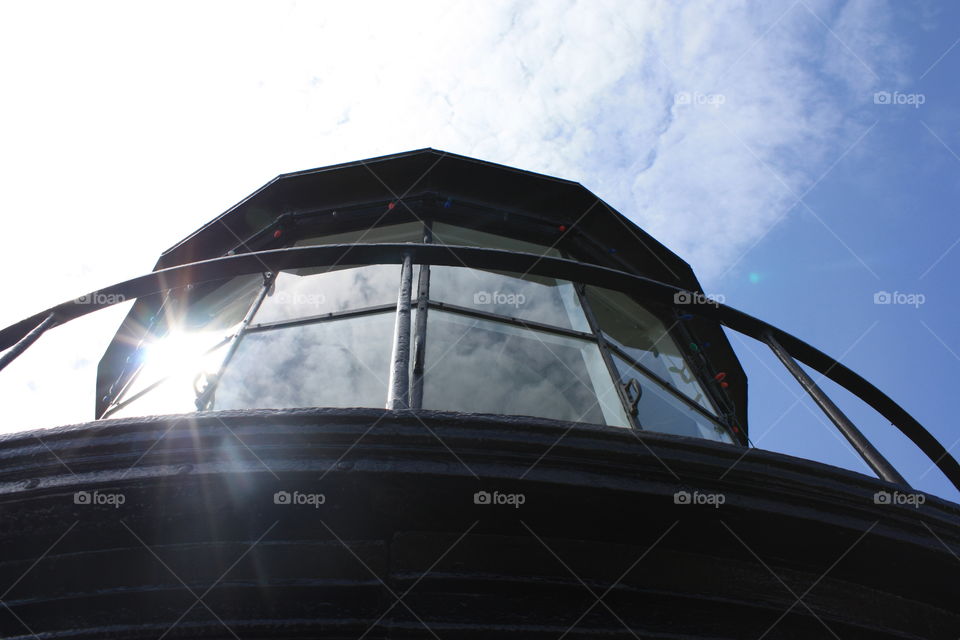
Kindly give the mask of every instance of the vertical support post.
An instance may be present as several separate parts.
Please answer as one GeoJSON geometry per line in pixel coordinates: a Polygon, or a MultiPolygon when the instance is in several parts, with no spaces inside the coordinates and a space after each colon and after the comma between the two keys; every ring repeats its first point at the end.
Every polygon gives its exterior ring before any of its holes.
{"type": "MultiPolygon", "coordinates": [[[[417,314],[413,337],[413,355],[414,361],[410,403],[410,408],[418,409],[422,408],[427,325],[430,276],[430,264],[420,264],[417,299],[417,314]]],[[[425,224],[423,240],[424,244],[432,243],[432,222],[428,220],[425,224]]]]}
{"type": "Polygon", "coordinates": [[[770,331],[764,334],[765,342],[785,367],[796,379],[813,400],[847,439],[868,465],[879,477],[887,481],[908,487],[908,483],[837,406],[831,400],[778,342],[770,331]]]}
{"type": "Polygon", "coordinates": [[[409,409],[409,375],[412,275],[412,257],[410,253],[406,253],[403,259],[401,271],[401,279],[398,297],[396,321],[391,360],[391,367],[386,408],[392,410],[409,409]]]}
{"type": "Polygon", "coordinates": [[[51,313],[41,322],[9,349],[0,359],[0,371],[14,360],[28,348],[49,328],[56,324],[55,314],[51,313]]]}

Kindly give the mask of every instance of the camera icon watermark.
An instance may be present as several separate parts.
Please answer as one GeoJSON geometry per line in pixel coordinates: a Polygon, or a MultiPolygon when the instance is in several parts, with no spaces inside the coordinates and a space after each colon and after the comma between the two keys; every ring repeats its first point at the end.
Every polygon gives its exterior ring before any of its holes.
{"type": "Polygon", "coordinates": [[[907,493],[896,491],[891,492],[885,491],[879,491],[874,494],[873,499],[874,504],[881,505],[911,506],[917,509],[924,504],[926,500],[926,495],[919,493],[907,493]]]}
{"type": "Polygon", "coordinates": [[[304,493],[297,491],[290,492],[281,490],[274,493],[273,498],[274,504],[278,505],[311,506],[317,509],[327,501],[324,493],[304,493]]]}
{"type": "Polygon", "coordinates": [[[679,490],[673,494],[674,504],[681,505],[695,505],[710,506],[717,508],[726,503],[726,498],[724,494],[720,493],[707,493],[696,491],[679,490]]]}
{"type": "Polygon", "coordinates": [[[879,91],[874,93],[873,98],[874,104],[883,105],[903,105],[912,106],[917,109],[926,102],[926,98],[925,94],[919,93],[904,93],[897,91],[890,92],[888,91],[879,91]]]}
{"type": "Polygon", "coordinates": [[[726,102],[725,94],[715,93],[685,92],[679,92],[674,95],[674,103],[678,105],[687,105],[710,106],[716,108],[722,105],[726,102]]]}
{"type": "Polygon", "coordinates": [[[498,291],[488,292],[490,291],[479,291],[474,293],[473,300],[475,305],[512,305],[516,307],[523,305],[526,301],[526,296],[521,293],[510,293],[498,291]]]}
{"type": "Polygon", "coordinates": [[[121,303],[127,300],[123,294],[106,294],[99,292],[92,292],[74,299],[73,302],[76,304],[82,304],[109,305],[121,303]]]}
{"type": "Polygon", "coordinates": [[[873,303],[879,305],[908,305],[916,308],[925,303],[926,299],[925,295],[921,293],[905,293],[896,291],[892,292],[882,291],[878,291],[873,294],[873,303]]]}
{"type": "Polygon", "coordinates": [[[678,305],[705,305],[718,306],[725,303],[725,296],[722,294],[706,294],[698,292],[686,291],[679,291],[674,294],[674,303],[678,305]]]}
{"type": "Polygon", "coordinates": [[[278,304],[302,307],[317,307],[323,305],[326,301],[326,296],[321,293],[313,293],[291,292],[278,292],[273,298],[274,303],[278,304]]]}
{"type": "Polygon", "coordinates": [[[525,503],[526,499],[524,494],[520,493],[502,493],[498,491],[489,492],[481,490],[473,494],[473,500],[475,505],[509,505],[518,508],[525,503]]]}
{"type": "Polygon", "coordinates": [[[101,492],[96,490],[91,492],[87,491],[76,491],[73,496],[73,501],[75,505],[96,506],[111,506],[117,509],[126,502],[126,498],[123,493],[115,492],[101,492]]]}

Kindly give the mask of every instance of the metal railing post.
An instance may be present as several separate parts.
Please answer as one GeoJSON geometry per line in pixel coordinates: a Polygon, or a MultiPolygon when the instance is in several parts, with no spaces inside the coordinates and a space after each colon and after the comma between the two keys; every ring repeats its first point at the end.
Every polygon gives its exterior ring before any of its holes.
{"type": "Polygon", "coordinates": [[[792,357],[779,343],[769,331],[762,338],[785,367],[797,380],[814,401],[852,445],[874,472],[883,479],[909,488],[909,485],[890,463],[869,441],[862,433],[797,363],[792,357]]]}

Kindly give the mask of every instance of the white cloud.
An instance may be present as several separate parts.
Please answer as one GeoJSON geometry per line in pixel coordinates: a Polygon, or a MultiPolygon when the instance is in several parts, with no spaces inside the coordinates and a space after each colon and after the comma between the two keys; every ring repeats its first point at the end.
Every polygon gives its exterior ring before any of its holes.
{"type": "Polygon", "coordinates": [[[137,3],[4,4],[0,10],[0,56],[5,97],[0,106],[2,206],[9,241],[1,259],[9,286],[0,321],[3,325],[85,291],[150,270],[159,253],[278,173],[428,146],[579,180],[687,259],[706,281],[720,273],[773,222],[834,159],[870,125],[858,115],[877,81],[855,57],[860,57],[883,78],[896,78],[897,47],[891,41],[882,3],[849,2],[838,8],[831,3],[611,2],[229,3],[165,3],[150,10],[137,3]],[[724,104],[674,104],[677,94],[724,96],[724,104]],[[834,29],[831,35],[812,12],[834,29]]]}

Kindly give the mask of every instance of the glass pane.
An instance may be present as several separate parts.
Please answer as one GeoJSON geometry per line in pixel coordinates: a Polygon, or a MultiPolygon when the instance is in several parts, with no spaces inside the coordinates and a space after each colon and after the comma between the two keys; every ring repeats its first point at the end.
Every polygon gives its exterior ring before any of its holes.
{"type": "Polygon", "coordinates": [[[646,430],[707,439],[729,443],[734,443],[725,428],[697,411],[654,380],[633,367],[614,353],[612,357],[624,383],[628,383],[632,379],[638,382],[642,391],[637,407],[638,411],[637,417],[639,425],[646,430]]]}
{"type": "Polygon", "coordinates": [[[396,304],[399,288],[401,267],[397,264],[389,264],[347,268],[328,272],[326,267],[285,271],[278,274],[274,286],[255,315],[254,323],[269,323],[302,318],[384,304],[396,304]]]}
{"type": "MultiPolygon", "coordinates": [[[[251,274],[234,278],[200,296],[191,295],[189,301],[184,305],[184,296],[178,294],[172,301],[175,308],[179,303],[182,310],[166,316],[174,331],[204,331],[211,332],[231,329],[241,322],[261,290],[264,280],[262,274],[251,274]]],[[[209,284],[200,287],[208,288],[209,284]]]]}
{"type": "Polygon", "coordinates": [[[555,248],[504,236],[439,222],[435,222],[432,227],[433,242],[440,244],[481,247],[537,254],[557,257],[561,257],[560,251],[555,248]]]}
{"type": "Polygon", "coordinates": [[[477,319],[431,309],[428,314],[423,408],[468,412],[534,416],[570,421],[629,426],[620,401],[596,344],[589,341],[528,330],[498,322],[477,319]]]}
{"type": "Polygon", "coordinates": [[[321,407],[385,407],[395,313],[386,312],[378,314],[249,333],[244,336],[234,357],[226,368],[216,391],[213,409],[321,407]]]}
{"type": "Polygon", "coordinates": [[[261,290],[263,278],[259,273],[235,278],[206,293],[200,294],[197,289],[189,291],[185,289],[172,292],[161,312],[161,319],[153,335],[148,337],[134,356],[139,369],[121,396],[121,400],[129,399],[147,387],[168,376],[188,376],[191,380],[202,371],[215,372],[215,361],[206,353],[238,331],[241,322],[261,290]]]}
{"type": "MultiPolygon", "coordinates": [[[[212,351],[184,362],[158,385],[106,417],[113,418],[193,412],[197,410],[196,399],[212,377],[218,372],[230,343],[223,343],[212,351]]],[[[136,386],[138,391],[145,389],[149,385],[138,380],[136,386]]],[[[132,398],[136,392],[128,392],[125,397],[132,398]]]]}
{"type": "Polygon", "coordinates": [[[333,234],[324,235],[301,239],[295,242],[294,246],[324,245],[366,243],[402,243],[407,242],[422,243],[424,234],[423,225],[419,221],[399,224],[360,229],[333,234]]]}
{"type": "Polygon", "coordinates": [[[430,295],[431,300],[584,332],[591,332],[573,286],[570,282],[530,275],[520,278],[518,274],[509,275],[459,267],[431,266],[430,295]]]}
{"type": "Polygon", "coordinates": [[[716,411],[677,345],[671,337],[663,323],[655,316],[625,294],[607,289],[587,285],[587,299],[606,338],[650,371],[708,411],[716,415],[716,411]]]}

